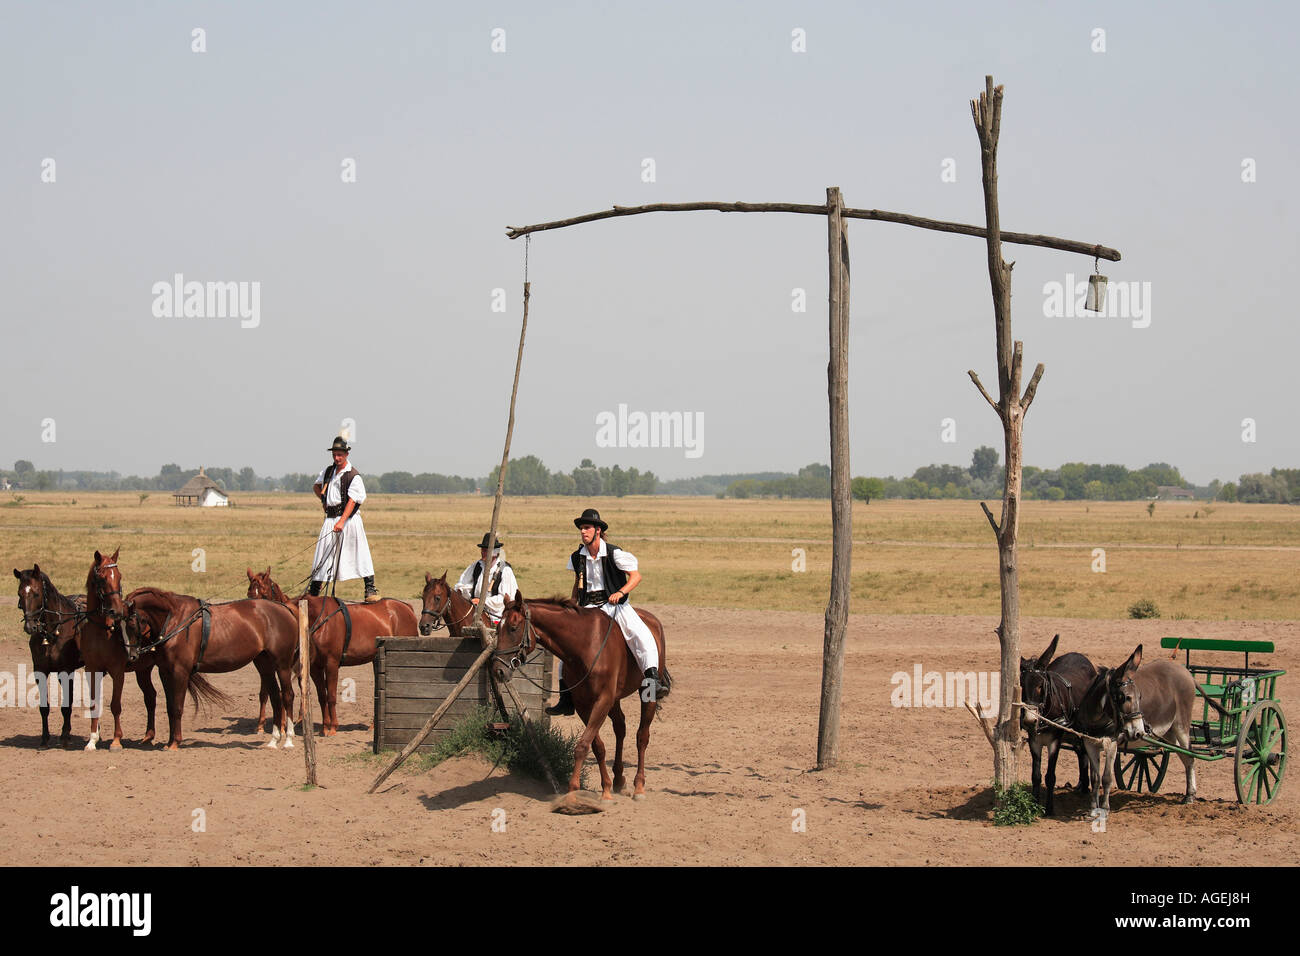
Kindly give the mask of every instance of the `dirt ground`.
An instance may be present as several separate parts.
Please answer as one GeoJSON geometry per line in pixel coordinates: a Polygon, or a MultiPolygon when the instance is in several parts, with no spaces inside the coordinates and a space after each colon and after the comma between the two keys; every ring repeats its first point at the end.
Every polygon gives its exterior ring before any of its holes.
{"type": "MultiPolygon", "coordinates": [[[[346,670],[357,682],[356,702],[340,705],[341,733],[320,744],[320,789],[303,791],[303,750],[270,750],[252,733],[257,684],[252,668],[213,679],[242,705],[234,714],[186,713],[186,746],[178,753],[130,743],[121,752],[83,752],[88,722],[74,711],[74,750],[38,750],[39,714],[25,707],[0,707],[0,864],[89,866],[218,864],[427,865],[531,864],[886,865],[902,864],[1195,865],[1293,864],[1300,855],[1300,782],[1292,777],[1271,807],[1241,807],[1235,801],[1231,760],[1196,765],[1200,801],[1182,806],[1183,768],[1173,760],[1161,794],[1114,793],[1106,832],[1093,833],[1082,797],[1059,791],[1056,818],[1027,827],[995,828],[990,821],[991,750],[964,707],[891,707],[895,672],[997,670],[996,620],[982,617],[853,616],[848,631],[839,768],[815,773],[822,634],[822,614],[654,607],[664,622],[675,689],[653,731],[648,756],[648,800],[638,803],[621,795],[599,815],[572,817],[550,813],[547,787],[464,757],[419,774],[402,767],[375,796],[364,793],[382,762],[369,754],[373,678],[369,665],[346,670]]],[[[1027,619],[1021,623],[1026,652],[1041,650],[1059,631],[1062,651],[1078,650],[1102,664],[1118,666],[1139,642],[1159,655],[1158,639],[1169,634],[1272,640],[1282,651],[1260,661],[1295,670],[1300,653],[1300,624],[1293,622],[1098,621],[1027,619]]],[[[128,679],[123,714],[128,740],[144,732],[143,704],[133,679],[128,679]]],[[[25,643],[0,643],[0,669],[15,674],[31,665],[25,643]]],[[[1296,674],[1280,680],[1284,710],[1300,721],[1296,674]]],[[[1057,785],[1075,782],[1073,754],[1063,755],[1057,785]]],[[[1030,777],[1026,750],[1020,777],[1030,777]]]]}

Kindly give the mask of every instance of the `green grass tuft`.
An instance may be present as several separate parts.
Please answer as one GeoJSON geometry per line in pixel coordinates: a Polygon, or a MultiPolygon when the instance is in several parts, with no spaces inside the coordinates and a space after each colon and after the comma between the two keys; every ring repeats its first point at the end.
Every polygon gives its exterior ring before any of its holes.
{"type": "Polygon", "coordinates": [[[1031,787],[1023,783],[1018,783],[1003,791],[994,785],[995,804],[993,820],[995,826],[1030,825],[1045,813],[1043,808],[1033,796],[1031,787]]]}

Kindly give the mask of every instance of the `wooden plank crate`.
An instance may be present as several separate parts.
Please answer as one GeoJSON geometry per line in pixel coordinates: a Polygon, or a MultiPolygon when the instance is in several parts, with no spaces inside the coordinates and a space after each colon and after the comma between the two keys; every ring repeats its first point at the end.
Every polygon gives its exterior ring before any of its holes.
{"type": "MultiPolygon", "coordinates": [[[[478,638],[435,637],[381,637],[373,663],[375,678],[373,752],[404,748],[449,694],[483,650],[478,638]]],[[[481,706],[495,706],[488,670],[490,664],[484,666],[446,713],[418,751],[427,752],[465,716],[481,706]]],[[[545,688],[552,688],[553,656],[545,651],[536,660],[516,672],[511,682],[532,719],[550,725],[544,709],[551,699],[523,675],[545,688]]],[[[514,713],[507,694],[506,706],[514,713]]]]}

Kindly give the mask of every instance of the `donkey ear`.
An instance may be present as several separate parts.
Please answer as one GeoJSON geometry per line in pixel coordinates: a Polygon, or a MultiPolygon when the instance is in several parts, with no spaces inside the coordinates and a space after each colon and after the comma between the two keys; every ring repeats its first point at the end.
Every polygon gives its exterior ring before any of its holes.
{"type": "Polygon", "coordinates": [[[1119,669],[1121,673],[1138,668],[1141,664],[1143,647],[1139,644],[1133,653],[1119,669]]]}
{"type": "Polygon", "coordinates": [[[1048,647],[1038,659],[1036,665],[1038,669],[1043,669],[1052,660],[1058,645],[1060,635],[1057,634],[1048,647]]]}

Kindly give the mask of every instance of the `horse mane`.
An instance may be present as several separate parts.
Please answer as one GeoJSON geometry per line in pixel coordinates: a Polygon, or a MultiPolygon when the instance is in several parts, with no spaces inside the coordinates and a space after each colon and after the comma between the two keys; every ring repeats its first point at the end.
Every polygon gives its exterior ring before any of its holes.
{"type": "Polygon", "coordinates": [[[579,606],[571,597],[567,597],[557,595],[552,597],[540,599],[529,598],[525,599],[526,603],[566,610],[578,611],[593,610],[579,606]]]}

